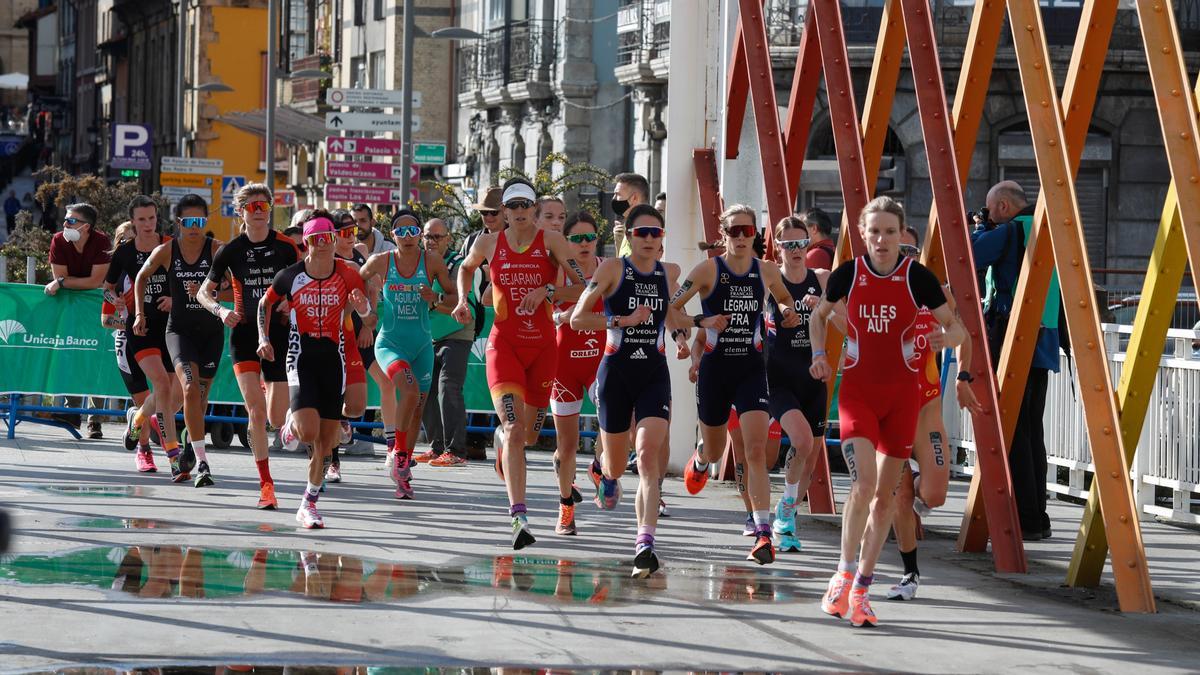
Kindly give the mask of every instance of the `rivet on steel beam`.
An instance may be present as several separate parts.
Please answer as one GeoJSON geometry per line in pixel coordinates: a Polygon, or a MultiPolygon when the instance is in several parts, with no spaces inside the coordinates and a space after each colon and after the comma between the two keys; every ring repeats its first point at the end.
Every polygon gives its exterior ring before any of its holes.
{"type": "Polygon", "coordinates": [[[1097,391],[1098,392],[1102,391],[1102,386],[1098,384],[1094,385],[1093,386],[1093,390],[1097,391]]]}
{"type": "Polygon", "coordinates": [[[1060,186],[1064,185],[1064,181],[1060,178],[1061,179],[1056,179],[1055,182],[1056,185],[1060,186]]]}
{"type": "Polygon", "coordinates": [[[1200,182],[1200,178],[1194,175],[1190,176],[1189,177],[1189,182],[1193,183],[1194,184],[1198,182],[1200,182]]]}
{"type": "Polygon", "coordinates": [[[1104,427],[1103,430],[1104,435],[1111,435],[1112,431],[1113,430],[1109,427],[1104,427]]]}
{"type": "Polygon", "coordinates": [[[1180,137],[1184,140],[1186,140],[1190,139],[1190,135],[1189,133],[1185,131],[1180,133],[1180,137]]]}
{"type": "Polygon", "coordinates": [[[1048,144],[1052,147],[1053,147],[1057,146],[1057,142],[1056,139],[1049,139],[1048,144]]]}
{"type": "Polygon", "coordinates": [[[1156,4],[1153,8],[1155,12],[1161,12],[1162,10],[1162,5],[1160,4],[1156,4]]]}
{"type": "Polygon", "coordinates": [[[1031,32],[1034,30],[1034,26],[1032,24],[1028,24],[1024,27],[1026,31],[1031,32]]]}
{"type": "Polygon", "coordinates": [[[1137,562],[1134,560],[1130,560],[1128,561],[1127,562],[1127,566],[1132,569],[1137,567],[1137,562]]]}
{"type": "Polygon", "coordinates": [[[1095,545],[1093,544],[1089,544],[1086,548],[1090,551],[1094,551],[1095,549],[1095,545]]]}
{"type": "Polygon", "coordinates": [[[1080,263],[1078,259],[1072,259],[1071,263],[1072,265],[1073,266],[1077,267],[1081,264],[1080,263]]]}
{"type": "Polygon", "coordinates": [[[1165,46],[1161,48],[1161,52],[1165,55],[1167,55],[1171,53],[1171,51],[1170,47],[1166,46],[1165,46]]]}
{"type": "Polygon", "coordinates": [[[1125,523],[1129,522],[1128,521],[1128,517],[1125,515],[1120,515],[1119,518],[1120,522],[1125,523]]]}
{"type": "MultiPolygon", "coordinates": [[[[1003,487],[998,487],[995,491],[999,494],[1003,494],[1003,487]]],[[[995,452],[995,450],[992,451],[995,452]]]]}
{"type": "Polygon", "coordinates": [[[1044,108],[1049,106],[1049,102],[1046,100],[1042,100],[1040,103],[1041,106],[1044,107],[1044,108]]]}
{"type": "Polygon", "coordinates": [[[1036,61],[1034,64],[1034,68],[1037,69],[1041,69],[1043,65],[1044,64],[1040,61],[1036,61]]]}
{"type": "Polygon", "coordinates": [[[1174,97],[1179,97],[1181,92],[1177,89],[1172,89],[1170,93],[1174,97]]]}
{"type": "Polygon", "coordinates": [[[1114,471],[1112,471],[1111,473],[1110,471],[1110,476],[1115,479],[1119,477],[1119,476],[1118,472],[1114,471]]]}

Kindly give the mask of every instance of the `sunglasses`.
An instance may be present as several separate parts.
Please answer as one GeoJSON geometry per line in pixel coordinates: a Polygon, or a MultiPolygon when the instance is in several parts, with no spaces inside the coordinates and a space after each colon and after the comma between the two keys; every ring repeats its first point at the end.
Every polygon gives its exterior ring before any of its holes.
{"type": "Polygon", "coordinates": [[[577,233],[568,235],[567,239],[572,243],[580,244],[582,243],[595,241],[598,237],[598,233],[577,233]]]}
{"type": "Polygon", "coordinates": [[[305,241],[312,246],[319,246],[332,244],[334,241],[334,233],[328,232],[319,232],[305,237],[305,241]]]}
{"type": "Polygon", "coordinates": [[[401,238],[418,237],[422,234],[420,226],[415,225],[403,225],[394,229],[393,233],[395,237],[401,238]]]}
{"type": "Polygon", "coordinates": [[[920,250],[917,246],[909,244],[900,244],[899,249],[901,255],[908,257],[916,257],[920,255],[920,250]]]}
{"type": "Polygon", "coordinates": [[[656,226],[639,226],[630,229],[630,233],[633,237],[657,239],[662,237],[664,233],[663,228],[656,226]]]}
{"type": "Polygon", "coordinates": [[[271,210],[271,206],[269,202],[265,201],[254,201],[246,203],[243,207],[244,210],[249,213],[266,213],[271,210]]]}
{"type": "Polygon", "coordinates": [[[350,226],[345,226],[340,229],[338,229],[336,233],[339,238],[347,240],[355,240],[357,233],[357,227],[352,225],[350,226]]]}
{"type": "Polygon", "coordinates": [[[66,217],[63,222],[68,225],[74,226],[81,223],[84,224],[91,224],[90,222],[79,218],[73,217],[66,217]]]}
{"type": "Polygon", "coordinates": [[[740,237],[749,238],[754,238],[757,232],[754,225],[742,224],[737,225],[731,225],[723,228],[724,232],[730,236],[736,238],[740,237]]]}
{"type": "Polygon", "coordinates": [[[810,239],[802,239],[798,240],[781,240],[776,242],[782,249],[790,251],[806,249],[810,243],[810,239]]]}
{"type": "Polygon", "coordinates": [[[207,223],[207,217],[183,217],[179,219],[179,223],[182,228],[204,228],[207,223]]]}
{"type": "Polygon", "coordinates": [[[531,208],[534,206],[534,202],[526,199],[514,199],[504,203],[504,207],[508,209],[518,210],[531,208]]]}
{"type": "Polygon", "coordinates": [[[484,217],[493,217],[499,214],[499,210],[479,210],[480,215],[484,217]]]}
{"type": "Polygon", "coordinates": [[[440,241],[447,238],[450,235],[444,234],[434,234],[428,233],[423,235],[425,239],[432,241],[440,241]]]}

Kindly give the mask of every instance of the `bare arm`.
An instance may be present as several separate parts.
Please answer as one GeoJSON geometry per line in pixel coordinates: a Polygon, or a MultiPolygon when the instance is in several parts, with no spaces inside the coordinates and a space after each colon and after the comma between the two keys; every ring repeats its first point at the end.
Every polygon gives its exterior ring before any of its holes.
{"type": "Polygon", "coordinates": [[[553,260],[559,264],[570,283],[583,286],[585,282],[583,270],[575,259],[563,235],[557,232],[545,231],[544,236],[544,241],[553,260]]]}
{"type": "Polygon", "coordinates": [[[497,236],[491,233],[486,233],[476,239],[459,267],[457,283],[457,291],[458,301],[451,315],[460,323],[466,325],[471,318],[468,300],[475,271],[486,261],[494,251],[497,236]]]}
{"type": "Polygon", "coordinates": [[[592,311],[597,301],[612,293],[616,289],[619,273],[619,263],[613,259],[601,264],[585,287],[569,318],[571,328],[577,331],[589,331],[602,330],[607,327],[607,317],[603,314],[592,311]]]}
{"type": "Polygon", "coordinates": [[[799,317],[795,310],[795,303],[783,281],[779,268],[775,264],[768,261],[762,261],[760,267],[764,283],[768,291],[775,300],[782,316],[780,325],[787,328],[791,328],[799,325],[799,317]]]}
{"type": "Polygon", "coordinates": [[[826,358],[824,347],[826,339],[826,322],[835,311],[845,312],[844,300],[840,300],[836,303],[831,303],[823,297],[810,317],[809,329],[810,343],[812,347],[812,364],[810,368],[810,373],[815,379],[826,381],[832,374],[832,369],[826,358]]]}
{"type": "Polygon", "coordinates": [[[937,349],[950,348],[956,347],[962,343],[966,337],[966,332],[955,311],[946,303],[931,312],[941,325],[945,332],[939,336],[935,333],[931,338],[931,346],[937,349]],[[937,342],[941,342],[940,346],[937,342]]]}
{"type": "Polygon", "coordinates": [[[432,310],[450,313],[457,304],[456,280],[452,279],[444,261],[436,257],[427,258],[427,264],[432,276],[447,292],[443,293],[440,298],[435,296],[432,301],[432,310]]]}
{"type": "Polygon", "coordinates": [[[144,300],[146,288],[150,278],[160,269],[169,264],[170,247],[164,244],[155,248],[135,277],[134,288],[135,319],[134,324],[134,332],[139,335],[145,335],[145,315],[144,300]]]}
{"type": "Polygon", "coordinates": [[[66,265],[52,264],[53,277],[63,279],[62,287],[77,290],[87,290],[100,288],[108,271],[110,263],[99,263],[92,266],[91,274],[86,277],[73,277],[68,275],[66,265]]]}

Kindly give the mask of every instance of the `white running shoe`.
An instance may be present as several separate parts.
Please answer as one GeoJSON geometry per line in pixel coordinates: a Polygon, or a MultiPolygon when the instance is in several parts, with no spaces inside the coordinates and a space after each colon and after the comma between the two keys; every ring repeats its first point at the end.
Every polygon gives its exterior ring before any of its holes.
{"type": "Polygon", "coordinates": [[[906,601],[915,599],[919,585],[919,574],[913,573],[904,575],[901,579],[899,583],[891,587],[885,596],[889,600],[895,600],[906,601]]]}
{"type": "Polygon", "coordinates": [[[916,495],[913,502],[913,510],[922,519],[927,518],[932,513],[933,508],[927,505],[919,495],[916,495]]]}
{"type": "Polygon", "coordinates": [[[303,504],[298,510],[296,514],[296,520],[303,527],[307,529],[320,529],[324,527],[323,519],[317,510],[315,503],[309,501],[305,499],[303,504]]]}
{"type": "Polygon", "coordinates": [[[350,444],[353,440],[353,432],[350,423],[346,420],[342,420],[341,425],[340,445],[344,446],[350,444]]]}
{"type": "Polygon", "coordinates": [[[286,450],[290,452],[296,451],[299,446],[299,439],[292,427],[292,415],[290,410],[288,410],[283,424],[279,431],[279,438],[281,446],[286,450]]]}

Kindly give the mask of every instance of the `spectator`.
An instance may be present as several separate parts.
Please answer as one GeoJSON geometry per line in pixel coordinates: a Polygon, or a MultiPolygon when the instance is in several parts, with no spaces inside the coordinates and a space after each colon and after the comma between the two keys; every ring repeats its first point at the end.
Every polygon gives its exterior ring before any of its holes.
{"type": "MultiPolygon", "coordinates": [[[[1061,297],[1056,273],[1051,281],[1033,358],[1017,421],[1009,458],[1014,493],[1024,541],[1036,541],[1050,537],[1052,533],[1046,506],[1047,459],[1043,425],[1043,419],[1049,372],[1059,372],[1061,297]]],[[[1025,247],[1032,223],[1033,208],[1020,185],[1012,181],[1004,181],[992,187],[987,196],[988,221],[977,216],[976,228],[971,235],[972,245],[977,271],[987,271],[987,289],[985,293],[985,321],[993,368],[997,367],[1013,302],[1013,295],[1024,258],[1025,247]]]]}
{"type": "MultiPolygon", "coordinates": [[[[45,294],[53,296],[63,289],[84,290],[100,288],[108,270],[110,262],[111,240],[103,232],[95,230],[98,212],[91,204],[80,203],[68,205],[62,231],[53,236],[48,254],[54,280],[45,285],[45,294]]],[[[88,438],[97,439],[102,437],[99,419],[92,416],[88,422],[88,438]]]]}
{"type": "Polygon", "coordinates": [[[666,192],[660,192],[655,197],[654,204],[654,208],[662,215],[665,221],[667,215],[666,206],[666,192]]]}
{"type": "Polygon", "coordinates": [[[390,240],[383,232],[374,227],[374,215],[369,205],[360,203],[353,206],[351,210],[356,223],[359,229],[357,235],[360,243],[355,247],[367,258],[374,254],[397,249],[396,244],[390,240]]]}
{"type": "Polygon", "coordinates": [[[810,245],[806,255],[806,265],[811,269],[820,269],[829,270],[833,269],[836,253],[836,243],[832,240],[833,226],[832,220],[828,214],[821,209],[815,207],[809,209],[802,218],[810,234],[810,245]]]}
{"type": "MultiPolygon", "coordinates": [[[[650,191],[649,184],[645,177],[635,173],[621,173],[614,177],[615,186],[611,203],[614,214],[621,220],[632,207],[650,203],[650,191]]],[[[631,246],[625,234],[625,226],[623,220],[614,221],[612,231],[614,244],[616,247],[618,256],[625,256],[631,254],[631,246]]]]}
{"type": "MultiPolygon", "coordinates": [[[[467,371],[468,356],[475,336],[476,318],[482,310],[473,290],[468,300],[472,318],[466,325],[459,323],[439,306],[430,316],[431,331],[434,344],[433,380],[424,411],[423,424],[432,449],[417,461],[428,461],[431,466],[458,466],[467,462],[466,431],[466,412],[463,392],[467,371]]],[[[424,225],[424,244],[428,253],[442,255],[452,279],[456,279],[464,255],[450,249],[450,235],[443,221],[434,217],[424,225]]],[[[440,293],[453,292],[435,282],[434,291],[440,293]]],[[[477,269],[471,289],[477,288],[480,273],[477,269]]]]}
{"type": "MultiPolygon", "coordinates": [[[[483,230],[470,233],[466,238],[460,252],[462,257],[466,256],[476,239],[484,232],[497,232],[505,228],[502,202],[503,188],[499,186],[493,186],[488,188],[482,201],[471,206],[481,215],[483,223],[483,230]]],[[[489,287],[489,275],[486,262],[480,268],[478,284],[474,287],[478,298],[486,305],[491,306],[491,293],[487,291],[489,287]]]]}
{"type": "Polygon", "coordinates": [[[15,221],[17,213],[21,210],[21,203],[17,198],[14,191],[10,191],[3,204],[6,221],[6,232],[11,232],[15,227],[15,221]]]}

